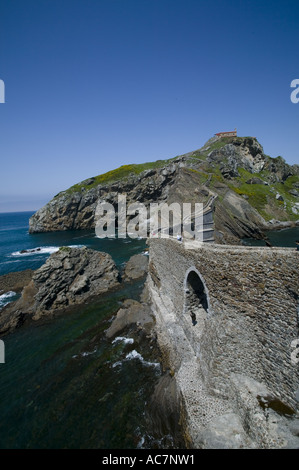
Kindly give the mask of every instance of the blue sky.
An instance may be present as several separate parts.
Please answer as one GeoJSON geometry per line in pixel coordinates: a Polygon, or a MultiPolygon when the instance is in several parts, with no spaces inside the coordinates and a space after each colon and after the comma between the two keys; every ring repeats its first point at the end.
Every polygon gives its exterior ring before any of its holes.
{"type": "Polygon", "coordinates": [[[5,103],[0,105],[0,150],[1,160],[0,211],[37,210],[57,193],[80,181],[123,165],[173,157],[199,148],[216,132],[237,128],[238,135],[255,135],[271,157],[282,155],[289,164],[299,163],[299,105],[291,102],[291,81],[299,77],[299,0],[270,1],[238,0],[0,0],[0,78],[5,82],[5,103]]]}

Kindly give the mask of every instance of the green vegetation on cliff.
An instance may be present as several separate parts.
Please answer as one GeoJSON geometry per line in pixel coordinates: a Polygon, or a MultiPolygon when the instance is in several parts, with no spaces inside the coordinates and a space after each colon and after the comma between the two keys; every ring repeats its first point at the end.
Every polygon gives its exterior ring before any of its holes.
{"type": "MultiPolygon", "coordinates": [[[[298,199],[288,192],[293,188],[294,183],[299,183],[299,175],[295,175],[289,176],[283,183],[281,181],[269,184],[270,183],[252,184],[248,183],[253,175],[248,171],[243,168],[237,168],[240,175],[227,184],[234,191],[247,199],[251,206],[255,208],[263,217],[267,222],[273,217],[269,213],[269,208],[271,207],[279,211],[278,213],[283,211],[287,213],[288,217],[288,220],[297,220],[298,216],[291,209],[298,199]]],[[[269,176],[269,172],[263,171],[254,175],[264,181],[266,181],[266,176],[269,176]]]]}
{"type": "MultiPolygon", "coordinates": [[[[221,171],[221,166],[225,164],[229,166],[229,161],[227,157],[223,157],[220,163],[216,161],[212,165],[209,161],[209,155],[220,152],[229,144],[233,144],[236,149],[242,146],[252,146],[259,145],[258,141],[253,137],[226,137],[219,139],[212,138],[201,148],[185,155],[187,167],[193,172],[198,174],[199,182],[204,185],[208,183],[211,188],[217,187],[217,183],[221,182],[236,193],[244,197],[249,203],[254,208],[263,216],[265,220],[270,220],[273,214],[269,213],[269,207],[276,208],[279,214],[282,210],[287,213],[289,220],[295,220],[299,217],[292,211],[293,204],[299,200],[289,192],[299,180],[299,175],[291,175],[284,181],[271,182],[271,184],[267,183],[271,174],[270,169],[264,169],[259,172],[255,172],[254,176],[261,179],[265,184],[247,184],[254,174],[250,171],[238,165],[238,176],[228,179],[224,177],[221,171]],[[196,160],[200,166],[196,165],[196,160]]],[[[61,194],[70,195],[77,192],[87,191],[100,185],[105,186],[120,181],[128,180],[132,176],[138,175],[147,170],[163,168],[180,157],[174,157],[174,158],[139,164],[129,164],[88,179],[76,184],[55,196],[55,198],[59,197],[61,194]]],[[[264,155],[269,162],[267,166],[272,165],[275,167],[280,168],[286,165],[285,161],[281,156],[274,158],[264,155]]]]}
{"type": "MultiPolygon", "coordinates": [[[[116,207],[118,193],[126,193],[129,202],[140,201],[146,204],[154,201],[205,202],[212,196],[217,196],[215,204],[215,225],[218,231],[226,230],[241,237],[252,234],[257,226],[265,226],[265,222],[274,220],[285,221],[297,221],[299,217],[299,165],[289,166],[281,156],[273,158],[265,154],[261,145],[255,137],[227,137],[219,139],[212,137],[199,149],[168,159],[138,164],[129,164],[85,180],[56,195],[50,202],[34,214],[30,221],[30,233],[58,230],[93,228],[95,208],[100,195],[116,207]],[[263,217],[264,221],[259,218],[256,211],[263,217]]],[[[261,236],[257,229],[257,236],[261,236]]]]}
{"type": "MultiPolygon", "coordinates": [[[[122,180],[128,179],[131,175],[138,175],[146,170],[154,169],[163,167],[174,159],[165,160],[158,160],[154,162],[150,162],[139,164],[132,164],[124,165],[114,170],[109,171],[103,174],[90,178],[79,183],[74,185],[65,191],[62,192],[67,193],[81,192],[83,190],[88,190],[95,187],[99,185],[104,185],[112,183],[117,181],[122,180]]],[[[55,197],[59,196],[62,193],[58,193],[55,197]]]]}

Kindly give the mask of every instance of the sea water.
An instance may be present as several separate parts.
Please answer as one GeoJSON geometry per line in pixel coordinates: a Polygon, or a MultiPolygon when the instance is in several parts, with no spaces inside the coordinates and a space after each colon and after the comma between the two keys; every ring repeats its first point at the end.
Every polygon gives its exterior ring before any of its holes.
{"type": "Polygon", "coordinates": [[[21,212],[17,213],[0,213],[0,275],[26,269],[36,269],[44,263],[50,254],[56,251],[62,246],[83,246],[110,253],[118,267],[122,266],[132,255],[140,252],[145,248],[145,244],[144,240],[110,238],[100,239],[96,237],[94,230],[68,231],[34,234],[29,234],[28,228],[28,221],[33,212],[21,212]]]}
{"type": "MultiPolygon", "coordinates": [[[[270,231],[265,233],[270,244],[270,246],[277,247],[292,247],[296,250],[296,240],[299,240],[299,226],[295,227],[278,230],[270,231]]],[[[259,240],[250,238],[246,238],[242,241],[244,245],[257,246],[266,246],[265,240],[259,240]]]]}
{"type": "MultiPolygon", "coordinates": [[[[0,449],[51,448],[86,448],[107,449],[172,448],[177,445],[170,429],[163,435],[158,435],[151,422],[148,407],[150,398],[162,372],[156,347],[137,334],[136,330],[127,330],[125,336],[120,336],[112,340],[106,338],[105,332],[126,297],[138,300],[143,287],[143,280],[127,284],[116,292],[104,295],[94,304],[80,307],[74,312],[51,319],[32,323],[4,337],[5,347],[5,364],[0,364],[0,449]]],[[[32,213],[0,214],[0,274],[40,267],[50,255],[62,246],[85,246],[111,254],[118,268],[122,270],[127,260],[134,254],[142,252],[146,247],[144,240],[121,239],[97,239],[93,231],[72,231],[29,235],[28,230],[28,221],[32,213]]],[[[14,292],[9,292],[2,299],[2,304],[14,299],[14,292]]]]}
{"type": "MultiPolygon", "coordinates": [[[[168,429],[161,435],[151,421],[148,406],[154,388],[162,374],[156,347],[139,337],[134,329],[112,340],[106,339],[105,332],[125,298],[138,299],[143,287],[143,281],[128,284],[112,295],[108,293],[94,304],[80,307],[75,312],[52,319],[37,322],[19,329],[4,338],[5,346],[5,363],[0,365],[0,449],[44,448],[95,449],[182,448],[182,440],[168,429]]],[[[0,214],[0,275],[27,269],[37,269],[61,246],[85,246],[111,254],[118,268],[122,270],[127,260],[134,254],[142,252],[146,247],[144,240],[122,239],[97,239],[93,230],[59,232],[29,235],[28,222],[31,212],[0,214]]],[[[294,246],[295,240],[299,238],[299,228],[269,233],[269,238],[275,246],[294,246]]],[[[11,291],[0,296],[0,309],[6,303],[15,299],[15,293],[11,291]]],[[[255,244],[250,240],[246,240],[245,244],[255,244]]]]}

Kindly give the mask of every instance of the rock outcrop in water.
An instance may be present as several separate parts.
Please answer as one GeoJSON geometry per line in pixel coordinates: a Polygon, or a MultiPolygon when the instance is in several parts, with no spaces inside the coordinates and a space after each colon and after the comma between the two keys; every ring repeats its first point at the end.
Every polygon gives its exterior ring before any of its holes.
{"type": "Polygon", "coordinates": [[[43,317],[52,315],[61,311],[66,311],[72,307],[85,303],[119,286],[119,273],[112,258],[109,254],[85,248],[75,248],[63,247],[57,252],[52,254],[43,266],[34,272],[31,282],[23,289],[21,299],[6,306],[0,314],[0,335],[9,332],[20,326],[28,319],[38,320],[43,317]]]}
{"type": "Polygon", "coordinates": [[[117,334],[121,333],[127,326],[137,325],[144,329],[144,331],[150,331],[154,322],[153,315],[151,309],[149,305],[145,303],[141,303],[135,300],[131,299],[126,299],[123,303],[122,307],[118,311],[116,316],[113,320],[111,326],[107,329],[106,334],[107,338],[111,338],[117,334]]]}
{"type": "Polygon", "coordinates": [[[31,281],[34,270],[28,269],[23,271],[13,272],[0,276],[0,295],[9,291],[14,291],[12,292],[20,293],[25,286],[31,281]]]}
{"type": "Polygon", "coordinates": [[[148,256],[147,256],[143,254],[136,254],[131,257],[126,264],[124,274],[124,280],[128,280],[126,281],[141,279],[147,274],[148,268],[148,256]]]}
{"type": "Polygon", "coordinates": [[[213,137],[200,149],[168,160],[138,165],[126,165],[108,173],[84,181],[58,194],[45,206],[36,212],[30,219],[30,233],[78,229],[92,229],[95,224],[95,212],[98,201],[110,202],[116,209],[119,194],[126,194],[128,205],[134,202],[141,202],[148,206],[152,202],[182,203],[207,202],[211,196],[216,196],[214,217],[216,241],[220,243],[238,243],[242,237],[263,238],[263,231],[284,225],[277,221],[297,223],[299,215],[299,202],[297,189],[299,184],[299,165],[289,166],[282,157],[272,158],[264,154],[263,148],[254,137],[230,137],[218,139],[213,137]]]}

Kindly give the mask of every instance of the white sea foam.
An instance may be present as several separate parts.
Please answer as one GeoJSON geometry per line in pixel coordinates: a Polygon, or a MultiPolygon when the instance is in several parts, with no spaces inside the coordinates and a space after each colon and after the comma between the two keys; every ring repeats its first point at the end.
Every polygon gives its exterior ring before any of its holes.
{"type": "Polygon", "coordinates": [[[132,350],[131,352],[126,355],[126,360],[139,359],[140,361],[144,361],[144,360],[141,354],[136,351],[137,350],[132,350]]]}
{"type": "Polygon", "coordinates": [[[97,353],[97,348],[93,349],[95,350],[89,352],[85,352],[81,353],[81,356],[84,357],[94,354],[96,351],[97,353]]]}
{"type": "Polygon", "coordinates": [[[117,361],[116,362],[112,364],[112,368],[114,368],[118,366],[122,366],[125,362],[133,360],[137,360],[141,362],[143,366],[149,367],[153,367],[157,369],[160,369],[160,363],[151,362],[144,359],[142,355],[135,350],[133,350],[127,354],[124,359],[117,361]]]}
{"type": "Polygon", "coordinates": [[[96,351],[97,353],[97,349],[96,347],[93,351],[85,352],[83,352],[79,354],[73,355],[72,358],[83,357],[84,357],[94,354],[96,351]]]}
{"type": "MultiPolygon", "coordinates": [[[[58,251],[60,247],[56,246],[43,246],[41,247],[37,247],[35,248],[22,250],[11,253],[12,256],[29,256],[41,254],[50,254],[54,253],[58,251]]],[[[69,245],[70,248],[80,248],[84,245],[69,245]]]]}
{"type": "Polygon", "coordinates": [[[114,344],[118,342],[122,341],[126,344],[132,344],[134,343],[134,339],[133,338],[119,337],[121,336],[117,337],[112,341],[112,344],[114,344]]]}
{"type": "Polygon", "coordinates": [[[1,295],[0,296],[0,309],[1,309],[11,301],[9,300],[17,294],[13,291],[10,291],[5,293],[1,295]]]}
{"type": "Polygon", "coordinates": [[[0,295],[0,301],[4,299],[6,299],[14,296],[15,295],[17,294],[13,291],[8,291],[10,292],[6,292],[5,294],[0,295]]]}
{"type": "Polygon", "coordinates": [[[19,263],[19,260],[8,260],[10,261],[5,261],[0,263],[2,265],[14,263],[19,263]]]}
{"type": "Polygon", "coordinates": [[[118,361],[112,364],[112,368],[114,368],[118,366],[121,366],[122,365],[122,361],[118,361]]]}
{"type": "Polygon", "coordinates": [[[30,256],[38,254],[51,254],[59,250],[59,247],[51,246],[47,246],[49,247],[39,247],[31,249],[27,249],[18,251],[12,253],[12,256],[30,256]]]}
{"type": "Polygon", "coordinates": [[[143,436],[141,436],[139,443],[137,445],[137,449],[143,449],[143,445],[145,441],[145,437],[143,436]]]}
{"type": "Polygon", "coordinates": [[[150,362],[145,360],[140,353],[139,354],[136,350],[132,350],[131,352],[126,355],[126,360],[132,360],[137,359],[141,361],[143,365],[151,367],[160,368],[160,364],[158,363],[150,362]]]}

